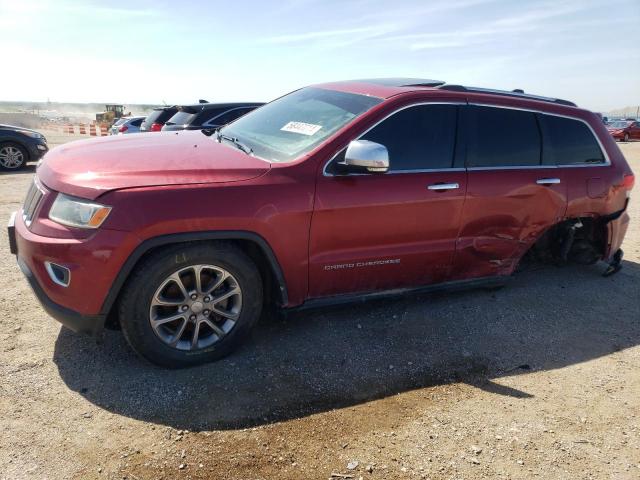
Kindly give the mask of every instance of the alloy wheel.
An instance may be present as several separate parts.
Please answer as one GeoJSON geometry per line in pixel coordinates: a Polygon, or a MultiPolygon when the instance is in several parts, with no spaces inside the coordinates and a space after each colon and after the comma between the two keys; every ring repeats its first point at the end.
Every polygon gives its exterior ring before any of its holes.
{"type": "Polygon", "coordinates": [[[24,162],[24,156],[23,152],[19,149],[13,146],[4,146],[0,148],[0,165],[5,168],[10,169],[16,169],[22,166],[24,162]]]}
{"type": "Polygon", "coordinates": [[[149,320],[154,332],[160,340],[170,347],[180,350],[196,350],[206,348],[221,340],[234,328],[242,310],[242,292],[238,282],[232,274],[219,266],[199,264],[180,269],[166,278],[156,290],[151,301],[149,313],[149,320]]]}

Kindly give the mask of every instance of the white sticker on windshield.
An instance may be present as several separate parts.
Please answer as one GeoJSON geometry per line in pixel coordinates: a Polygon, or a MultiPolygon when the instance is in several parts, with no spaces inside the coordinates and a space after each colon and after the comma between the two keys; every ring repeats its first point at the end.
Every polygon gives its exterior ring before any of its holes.
{"type": "Polygon", "coordinates": [[[291,121],[281,128],[280,130],[295,133],[301,134],[309,136],[313,135],[323,127],[321,125],[309,124],[308,123],[291,121]]]}

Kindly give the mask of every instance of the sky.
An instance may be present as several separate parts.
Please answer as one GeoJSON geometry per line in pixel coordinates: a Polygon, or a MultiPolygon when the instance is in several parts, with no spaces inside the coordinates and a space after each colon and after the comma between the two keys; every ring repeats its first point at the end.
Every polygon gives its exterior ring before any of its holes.
{"type": "Polygon", "coordinates": [[[565,98],[597,112],[640,104],[640,0],[419,0],[415,1],[327,0],[146,1],[0,0],[0,100],[173,104],[195,102],[201,98],[212,101],[268,101],[304,85],[353,78],[408,77],[436,79],[458,84],[505,89],[521,88],[530,93],[565,98]]]}

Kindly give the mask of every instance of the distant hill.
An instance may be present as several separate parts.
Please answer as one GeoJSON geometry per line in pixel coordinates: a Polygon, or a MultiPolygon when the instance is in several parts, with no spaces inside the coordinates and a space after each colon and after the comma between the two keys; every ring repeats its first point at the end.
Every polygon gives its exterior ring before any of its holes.
{"type": "MultiPolygon", "coordinates": [[[[7,101],[0,101],[0,112],[26,112],[36,113],[44,111],[72,112],[76,114],[81,114],[81,113],[93,115],[95,113],[104,111],[105,107],[105,103],[71,103],[49,102],[7,101]]],[[[143,114],[148,112],[159,105],[139,104],[125,104],[125,111],[130,111],[134,114],[143,114]]]]}

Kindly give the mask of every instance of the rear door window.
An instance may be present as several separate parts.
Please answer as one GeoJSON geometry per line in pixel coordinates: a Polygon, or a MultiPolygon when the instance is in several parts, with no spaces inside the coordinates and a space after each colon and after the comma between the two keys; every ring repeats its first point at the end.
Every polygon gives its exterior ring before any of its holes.
{"type": "Polygon", "coordinates": [[[466,112],[467,166],[474,167],[497,168],[501,167],[536,166],[541,164],[541,135],[535,113],[505,108],[477,106],[465,107],[466,112]]]}
{"type": "Polygon", "coordinates": [[[417,105],[400,111],[383,121],[360,138],[384,145],[389,153],[390,171],[403,171],[452,168],[456,133],[457,113],[457,105],[417,105]]]}
{"type": "Polygon", "coordinates": [[[605,163],[605,157],[591,129],[582,121],[553,115],[541,114],[539,116],[545,137],[544,163],[550,165],[572,165],[605,163]]]}

